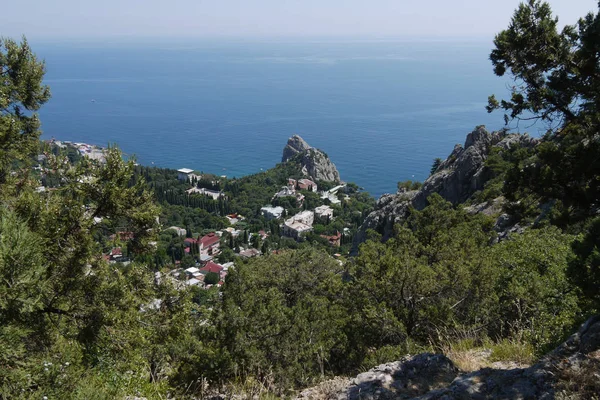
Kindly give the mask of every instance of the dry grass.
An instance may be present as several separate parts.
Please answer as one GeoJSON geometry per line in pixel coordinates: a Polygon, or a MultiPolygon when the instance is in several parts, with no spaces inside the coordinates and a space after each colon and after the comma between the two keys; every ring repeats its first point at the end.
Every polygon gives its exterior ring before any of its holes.
{"type": "Polygon", "coordinates": [[[476,332],[451,332],[451,334],[439,335],[435,343],[432,340],[432,347],[441,352],[451,359],[458,368],[464,372],[472,372],[484,368],[507,369],[529,367],[535,360],[534,351],[532,346],[526,343],[513,339],[504,339],[496,342],[484,337],[480,337],[476,332]]]}

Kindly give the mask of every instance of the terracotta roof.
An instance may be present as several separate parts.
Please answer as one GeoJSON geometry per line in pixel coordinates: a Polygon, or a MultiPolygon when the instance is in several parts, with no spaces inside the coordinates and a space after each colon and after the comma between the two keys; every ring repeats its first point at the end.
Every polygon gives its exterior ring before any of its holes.
{"type": "Polygon", "coordinates": [[[223,267],[222,266],[211,261],[210,261],[202,268],[200,268],[200,271],[204,273],[214,272],[215,273],[220,273],[223,269],[223,267]]]}
{"type": "Polygon", "coordinates": [[[214,233],[209,233],[209,234],[203,237],[199,240],[200,242],[205,247],[209,247],[214,245],[220,241],[220,237],[218,236],[214,233]]]}

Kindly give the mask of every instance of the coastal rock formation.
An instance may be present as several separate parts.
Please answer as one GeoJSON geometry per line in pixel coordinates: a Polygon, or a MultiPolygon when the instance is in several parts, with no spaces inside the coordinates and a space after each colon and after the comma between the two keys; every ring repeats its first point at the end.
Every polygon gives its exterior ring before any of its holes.
{"type": "Polygon", "coordinates": [[[371,400],[406,399],[435,400],[482,399],[538,399],[571,398],[586,398],[600,387],[600,316],[596,316],[585,323],[580,330],[560,346],[531,367],[506,369],[485,368],[469,373],[461,373],[446,356],[426,353],[411,357],[406,357],[396,362],[380,365],[352,379],[338,378],[334,385],[328,381],[317,387],[308,389],[302,392],[296,399],[325,399],[350,400],[367,399],[371,400]],[[576,388],[580,397],[568,397],[567,386],[578,380],[576,388]]]}
{"type": "Polygon", "coordinates": [[[312,149],[305,140],[298,135],[294,135],[289,138],[286,146],[283,151],[282,162],[286,162],[288,161],[298,154],[310,149],[312,149]]]}
{"type": "Polygon", "coordinates": [[[282,162],[299,161],[301,168],[303,174],[313,180],[319,181],[336,182],[340,182],[340,176],[338,170],[325,153],[318,149],[312,147],[298,135],[293,135],[289,140],[283,151],[282,162]]]}
{"type": "MultiPolygon", "coordinates": [[[[382,234],[385,241],[393,232],[393,226],[404,219],[409,208],[413,207],[419,210],[427,206],[427,198],[434,193],[438,193],[445,199],[455,205],[462,203],[471,197],[475,192],[483,189],[486,182],[492,177],[491,172],[485,165],[485,161],[494,147],[505,150],[515,143],[520,143],[526,146],[534,146],[538,143],[537,139],[525,135],[515,134],[509,134],[506,130],[489,133],[483,126],[479,126],[472,132],[468,134],[464,145],[457,144],[447,159],[443,161],[432,175],[424,182],[422,187],[416,191],[400,191],[395,195],[387,194],[381,197],[376,208],[366,219],[355,238],[355,246],[365,240],[367,230],[372,229],[382,234]]],[[[478,205],[483,209],[489,209],[484,205],[478,205]]],[[[496,209],[500,208],[496,203],[496,209]]]]}

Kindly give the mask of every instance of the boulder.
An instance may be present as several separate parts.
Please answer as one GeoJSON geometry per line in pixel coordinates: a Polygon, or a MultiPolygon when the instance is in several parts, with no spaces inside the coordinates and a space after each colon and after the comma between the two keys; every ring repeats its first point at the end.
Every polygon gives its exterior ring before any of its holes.
{"type": "Polygon", "coordinates": [[[334,392],[330,390],[325,397],[323,390],[307,389],[297,398],[308,399],[365,399],[372,400],[405,399],[434,400],[491,399],[555,399],[559,393],[564,398],[584,398],[600,387],[600,340],[600,316],[596,316],[585,323],[576,334],[572,335],[568,340],[531,367],[506,369],[485,368],[469,373],[461,373],[445,355],[427,353],[405,358],[395,362],[380,365],[351,379],[343,380],[338,377],[334,392]],[[589,391],[581,393],[583,397],[568,397],[564,390],[564,376],[585,379],[588,387],[579,389],[589,391]]]}

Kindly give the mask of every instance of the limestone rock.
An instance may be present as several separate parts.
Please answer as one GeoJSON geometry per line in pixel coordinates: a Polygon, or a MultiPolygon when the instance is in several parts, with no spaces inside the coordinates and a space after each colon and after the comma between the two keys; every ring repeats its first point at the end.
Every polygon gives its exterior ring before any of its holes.
{"type": "Polygon", "coordinates": [[[325,153],[318,149],[312,147],[298,135],[294,135],[289,139],[287,144],[283,151],[282,162],[287,162],[293,160],[297,160],[300,164],[303,174],[313,180],[319,181],[336,182],[340,182],[340,176],[338,170],[325,153]]]}
{"type": "MultiPolygon", "coordinates": [[[[470,373],[462,374],[446,356],[426,353],[411,357],[406,357],[398,361],[378,366],[349,380],[338,378],[334,393],[330,390],[325,397],[322,390],[307,389],[297,398],[310,399],[367,399],[371,400],[404,399],[438,400],[485,399],[554,399],[561,390],[561,376],[575,376],[582,373],[582,368],[588,368],[584,373],[600,378],[600,364],[592,361],[600,356],[600,316],[596,316],[585,323],[580,330],[555,350],[531,367],[506,369],[485,368],[470,373]]],[[[600,382],[595,386],[600,387],[600,382]]]]}
{"type": "MultiPolygon", "coordinates": [[[[368,216],[355,237],[354,252],[361,242],[365,240],[367,229],[373,229],[382,234],[384,240],[392,236],[394,224],[403,221],[410,206],[420,210],[427,206],[427,198],[436,192],[445,199],[455,205],[465,202],[477,191],[483,189],[486,182],[492,177],[491,173],[485,165],[485,161],[494,147],[505,150],[515,143],[520,143],[526,146],[535,146],[539,141],[526,135],[510,134],[505,130],[489,133],[484,126],[480,126],[467,135],[464,145],[457,144],[447,159],[442,162],[434,173],[424,182],[422,187],[416,192],[399,192],[395,195],[384,195],[380,200],[375,210],[368,216]]],[[[491,213],[499,211],[501,198],[487,205],[483,204],[475,206],[468,211],[491,213]]]]}
{"type": "Polygon", "coordinates": [[[305,140],[298,135],[294,135],[289,138],[286,146],[283,151],[282,162],[286,162],[288,161],[298,154],[307,150],[311,148],[305,140]]]}

